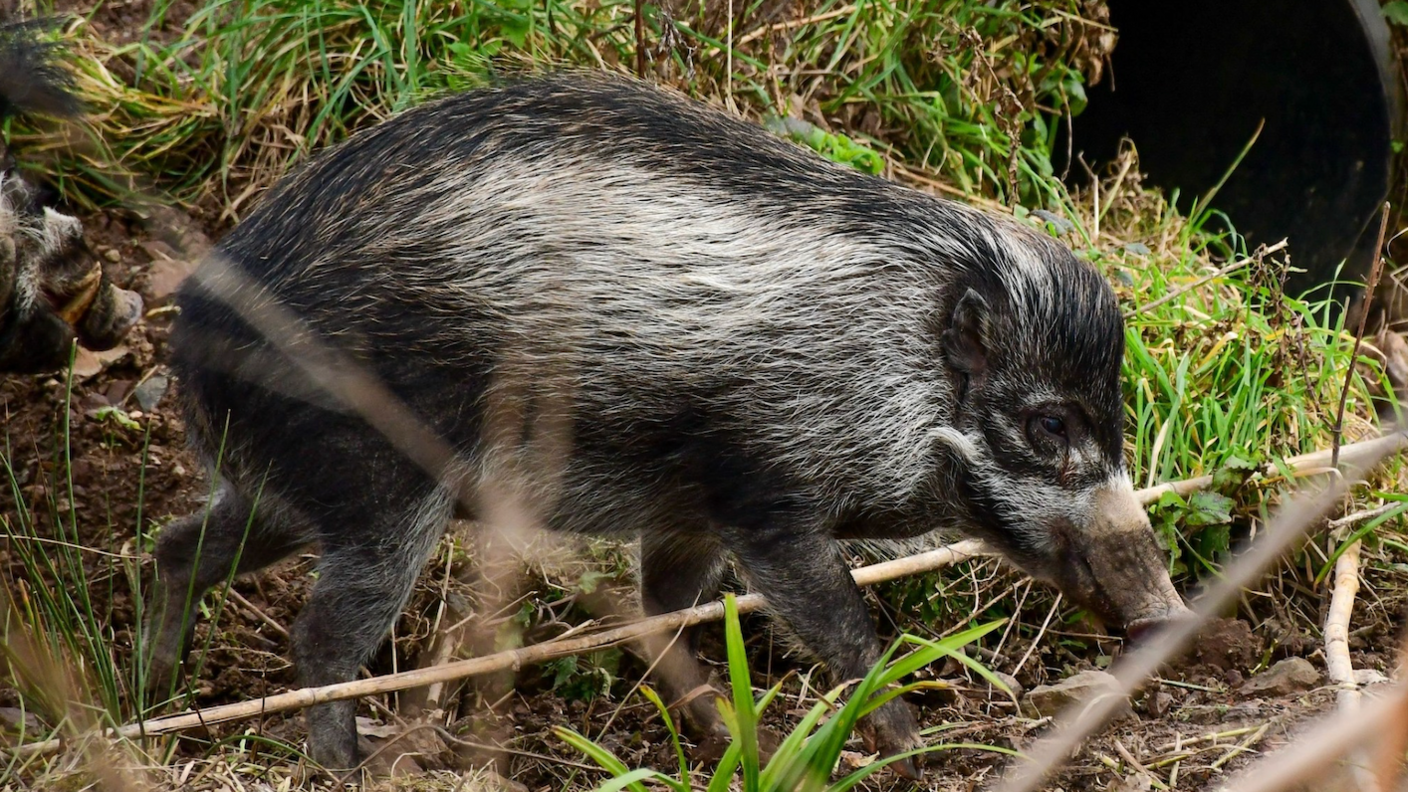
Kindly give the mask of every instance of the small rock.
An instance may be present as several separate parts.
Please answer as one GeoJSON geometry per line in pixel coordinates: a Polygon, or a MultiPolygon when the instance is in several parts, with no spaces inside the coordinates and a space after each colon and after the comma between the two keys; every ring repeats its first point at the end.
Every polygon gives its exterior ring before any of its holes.
{"type": "Polygon", "coordinates": [[[1154,693],[1150,698],[1148,702],[1148,706],[1149,714],[1157,718],[1163,718],[1169,711],[1173,702],[1173,696],[1165,691],[1161,690],[1154,693]]]}
{"type": "Polygon", "coordinates": [[[162,374],[154,374],[136,386],[132,394],[142,410],[149,413],[153,411],[162,399],[169,386],[169,378],[162,374]]]}
{"type": "MultiPolygon", "coordinates": [[[[1118,695],[1118,681],[1106,671],[1087,670],[1070,677],[1054,685],[1041,685],[1031,690],[1021,704],[1023,714],[1032,718],[1056,715],[1076,701],[1091,703],[1100,695],[1118,695]]],[[[1126,714],[1132,711],[1127,699],[1123,699],[1119,708],[1120,714],[1126,714]]]]}
{"type": "Polygon", "coordinates": [[[1109,787],[1114,792],[1148,792],[1152,787],[1152,781],[1150,777],[1142,773],[1137,773],[1122,780],[1116,785],[1109,787]]]}
{"type": "Polygon", "coordinates": [[[123,379],[110,382],[104,393],[105,398],[109,404],[120,404],[129,393],[133,383],[130,380],[123,379]]]}
{"type": "Polygon", "coordinates": [[[177,259],[181,257],[179,253],[170,245],[163,241],[159,240],[146,240],[139,245],[153,260],[170,259],[177,259]]]}
{"type": "Polygon", "coordinates": [[[148,248],[148,252],[153,252],[153,260],[148,269],[145,291],[147,296],[153,304],[161,303],[173,294],[184,279],[194,271],[195,265],[193,261],[184,257],[176,258],[162,255],[154,248],[148,248]]]}
{"type": "Polygon", "coordinates": [[[1298,657],[1292,657],[1278,662],[1266,670],[1247,681],[1242,688],[1243,693],[1270,696],[1285,696],[1308,690],[1316,686],[1320,680],[1320,673],[1308,660],[1298,657]]]}
{"type": "Polygon", "coordinates": [[[19,732],[34,735],[43,731],[43,724],[35,714],[13,707],[0,707],[0,730],[19,732]]]}
{"type": "Polygon", "coordinates": [[[1138,242],[1131,242],[1123,245],[1123,250],[1127,253],[1135,255],[1146,256],[1151,253],[1150,248],[1145,244],[1138,242]]]}
{"type": "Polygon", "coordinates": [[[108,262],[113,263],[117,263],[122,259],[119,251],[113,248],[107,248],[102,251],[102,257],[108,262]]]}
{"type": "Polygon", "coordinates": [[[1355,683],[1361,687],[1389,683],[1389,678],[1377,670],[1368,668],[1354,669],[1354,677],[1355,683]]]}
{"type": "MultiPolygon", "coordinates": [[[[994,675],[1006,685],[1011,691],[1014,699],[1020,700],[1023,694],[1024,689],[1020,682],[1014,677],[1001,671],[993,671],[994,675]]],[[[1000,689],[993,685],[989,684],[988,688],[989,698],[995,698],[1005,696],[1000,689]]]]}

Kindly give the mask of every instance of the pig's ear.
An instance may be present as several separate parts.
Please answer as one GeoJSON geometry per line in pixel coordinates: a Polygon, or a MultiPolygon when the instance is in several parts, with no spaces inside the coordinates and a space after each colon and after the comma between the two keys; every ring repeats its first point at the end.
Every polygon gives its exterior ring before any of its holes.
{"type": "Polygon", "coordinates": [[[972,378],[979,378],[986,372],[988,353],[988,304],[978,292],[970,288],[958,302],[954,309],[942,338],[943,353],[950,365],[972,378]]]}

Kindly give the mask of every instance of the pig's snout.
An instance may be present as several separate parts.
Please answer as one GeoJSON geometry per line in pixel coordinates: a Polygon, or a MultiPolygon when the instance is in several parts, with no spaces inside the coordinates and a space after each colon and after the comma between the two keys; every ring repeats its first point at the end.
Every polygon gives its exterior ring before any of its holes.
{"type": "Polygon", "coordinates": [[[1178,622],[1195,618],[1194,612],[1180,601],[1165,608],[1163,612],[1139,618],[1125,624],[1124,630],[1131,641],[1142,643],[1150,639],[1153,635],[1178,622]]]}
{"type": "Polygon", "coordinates": [[[1147,635],[1168,623],[1192,615],[1174,587],[1167,571],[1166,554],[1159,546],[1147,516],[1127,482],[1112,483],[1094,493],[1091,518],[1085,529],[1062,532],[1058,539],[1061,560],[1057,583],[1068,595],[1113,626],[1123,627],[1132,640],[1147,635]]]}

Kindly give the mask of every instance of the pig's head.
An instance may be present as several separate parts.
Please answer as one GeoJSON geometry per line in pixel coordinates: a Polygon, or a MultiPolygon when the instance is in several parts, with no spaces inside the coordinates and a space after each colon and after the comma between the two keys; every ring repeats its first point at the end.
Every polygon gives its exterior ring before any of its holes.
{"type": "Polygon", "coordinates": [[[1100,274],[1048,240],[1015,231],[993,265],[973,268],[946,302],[939,352],[955,382],[958,397],[952,446],[965,461],[957,483],[971,530],[1035,577],[1045,579],[1112,626],[1122,626],[1133,636],[1188,611],[1170,582],[1166,561],[1146,514],[1133,491],[1123,455],[1124,411],[1120,380],[1125,328],[1113,290],[1100,274]]]}
{"type": "MultiPolygon", "coordinates": [[[[142,301],[136,294],[116,287],[88,249],[78,220],[42,206],[34,189],[21,178],[6,147],[0,143],[0,373],[42,372],[62,368],[68,361],[73,340],[96,351],[114,347],[141,315],[142,301]]],[[[41,21],[0,23],[0,120],[12,116],[44,115],[68,118],[80,110],[67,72],[59,66],[60,45],[40,39],[49,22],[41,21]]]]}
{"type": "Polygon", "coordinates": [[[102,350],[114,347],[141,316],[143,302],[137,294],[116,287],[86,245],[79,220],[38,205],[29,186],[8,167],[0,171],[0,373],[32,373],[59,369],[67,364],[74,339],[89,349],[102,350]]]}

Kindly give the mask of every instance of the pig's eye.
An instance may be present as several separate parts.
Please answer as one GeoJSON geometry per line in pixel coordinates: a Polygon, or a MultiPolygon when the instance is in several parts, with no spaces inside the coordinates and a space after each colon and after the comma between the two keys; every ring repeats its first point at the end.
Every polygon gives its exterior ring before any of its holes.
{"type": "Polygon", "coordinates": [[[1050,413],[1037,413],[1028,419],[1026,430],[1028,439],[1034,449],[1045,455],[1060,455],[1070,444],[1070,427],[1066,416],[1050,413]]]}
{"type": "Polygon", "coordinates": [[[1051,435],[1062,438],[1066,438],[1066,428],[1064,420],[1061,417],[1053,415],[1044,415],[1038,417],[1037,421],[1041,429],[1045,432],[1051,435]]]}

